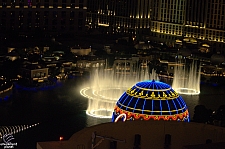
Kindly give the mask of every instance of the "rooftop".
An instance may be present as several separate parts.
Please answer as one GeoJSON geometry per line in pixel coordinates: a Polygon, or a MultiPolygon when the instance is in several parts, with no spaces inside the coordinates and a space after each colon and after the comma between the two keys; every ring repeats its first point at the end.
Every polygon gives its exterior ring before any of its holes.
{"type": "MultiPolygon", "coordinates": [[[[201,144],[206,146],[210,146],[205,142],[210,139],[212,143],[225,142],[225,128],[216,126],[199,123],[192,123],[194,122],[186,123],[174,121],[125,121],[127,122],[109,123],[105,123],[86,128],[74,134],[69,140],[65,141],[37,142],[37,149],[58,149],[87,148],[92,148],[92,146],[97,144],[103,137],[105,139],[96,147],[99,149],[110,149],[110,141],[117,141],[117,149],[129,149],[134,147],[135,135],[138,134],[141,136],[140,141],[140,147],[143,149],[147,149],[152,148],[157,149],[161,149],[165,147],[165,143],[170,146],[171,149],[181,149],[190,145],[197,145],[201,144]],[[171,136],[171,140],[165,140],[166,134],[171,136]],[[92,145],[92,140],[94,140],[92,145]],[[95,135],[92,134],[95,132],[95,135]]],[[[213,144],[209,145],[213,147],[213,144]]]]}

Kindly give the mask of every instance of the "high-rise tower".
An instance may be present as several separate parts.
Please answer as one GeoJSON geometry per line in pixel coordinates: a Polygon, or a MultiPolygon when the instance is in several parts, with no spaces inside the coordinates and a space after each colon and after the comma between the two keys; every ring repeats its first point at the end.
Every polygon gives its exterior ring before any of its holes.
{"type": "Polygon", "coordinates": [[[151,34],[155,40],[166,41],[163,39],[171,40],[175,40],[177,36],[182,36],[183,34],[183,27],[185,19],[184,15],[185,13],[185,0],[160,0],[156,1],[152,1],[152,10],[151,29],[151,34]]]}
{"type": "Polygon", "coordinates": [[[106,33],[118,33],[123,32],[127,33],[136,34],[137,29],[143,29],[150,28],[151,2],[151,0],[90,0],[88,4],[87,22],[91,28],[98,28],[101,32],[106,33]]]}
{"type": "Polygon", "coordinates": [[[131,0],[89,0],[88,5],[87,22],[91,28],[96,28],[101,31],[107,33],[131,33],[137,35],[144,35],[149,40],[164,42],[168,44],[174,45],[177,39],[182,40],[185,38],[189,38],[191,40],[196,44],[208,43],[211,49],[224,53],[225,43],[225,0],[131,0]]]}
{"type": "Polygon", "coordinates": [[[87,6],[87,0],[0,0],[0,32],[11,31],[22,33],[30,33],[42,31],[44,32],[53,33],[81,33],[85,31],[85,22],[87,6]]]}
{"type": "Polygon", "coordinates": [[[223,54],[225,51],[223,50],[225,47],[225,1],[223,0],[197,0],[199,1],[193,0],[186,0],[186,14],[185,16],[186,18],[184,30],[185,30],[185,37],[189,37],[194,38],[203,42],[208,42],[212,47],[214,51],[219,51],[223,54]]]}

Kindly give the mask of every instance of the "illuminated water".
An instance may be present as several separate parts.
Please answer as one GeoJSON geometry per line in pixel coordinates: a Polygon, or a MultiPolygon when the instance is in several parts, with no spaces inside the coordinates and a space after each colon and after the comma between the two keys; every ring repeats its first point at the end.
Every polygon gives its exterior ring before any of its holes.
{"type": "MultiPolygon", "coordinates": [[[[3,137],[8,137],[9,133],[11,135],[15,135],[15,134],[20,132],[23,131],[27,130],[28,129],[36,126],[40,124],[38,123],[31,125],[23,125],[7,126],[0,126],[0,141],[2,141],[7,142],[12,140],[4,140],[7,139],[3,137]]],[[[13,139],[15,138],[11,138],[9,139],[13,139]]]]}
{"type": "Polygon", "coordinates": [[[173,89],[180,94],[192,95],[196,95],[200,94],[200,77],[201,73],[200,66],[198,66],[197,62],[193,61],[189,68],[187,66],[180,63],[177,64],[174,69],[174,76],[172,86],[173,89]]]}
{"type": "Polygon", "coordinates": [[[133,71],[129,72],[125,71],[116,72],[115,70],[109,69],[97,69],[92,71],[89,82],[88,83],[85,88],[82,89],[80,93],[85,97],[88,98],[88,103],[87,114],[94,117],[105,118],[110,118],[112,115],[113,109],[115,105],[116,102],[126,89],[127,89],[132,86],[137,82],[139,82],[145,80],[159,80],[158,76],[154,70],[150,71],[146,68],[141,68],[137,71],[133,71]]]}
{"type": "MultiPolygon", "coordinates": [[[[14,141],[18,143],[18,147],[25,149],[36,149],[36,142],[41,141],[58,141],[60,136],[63,136],[65,140],[69,139],[74,133],[86,127],[94,125],[111,121],[111,119],[101,119],[93,117],[86,115],[86,110],[88,106],[88,99],[80,95],[80,91],[83,86],[90,82],[90,78],[76,78],[72,80],[67,80],[60,86],[51,90],[32,92],[13,90],[12,101],[7,104],[0,104],[0,111],[1,115],[0,124],[1,126],[24,125],[31,125],[37,123],[41,123],[35,127],[22,132],[14,136],[15,140],[14,141]]],[[[224,98],[225,94],[224,92],[225,88],[221,87],[212,86],[205,84],[201,84],[201,93],[197,96],[181,95],[185,101],[188,107],[190,114],[192,120],[194,113],[194,107],[199,104],[204,105],[207,109],[217,110],[221,104],[225,104],[224,98]]]]}

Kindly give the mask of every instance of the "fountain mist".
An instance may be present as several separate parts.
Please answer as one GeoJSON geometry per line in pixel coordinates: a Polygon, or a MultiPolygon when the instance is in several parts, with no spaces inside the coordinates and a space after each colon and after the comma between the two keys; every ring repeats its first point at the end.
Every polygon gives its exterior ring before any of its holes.
{"type": "Polygon", "coordinates": [[[175,91],[181,94],[193,95],[197,95],[200,94],[200,78],[201,72],[200,65],[199,67],[197,61],[192,60],[194,61],[192,63],[188,68],[187,66],[180,63],[177,64],[174,70],[174,76],[173,80],[172,87],[175,91]]]}
{"type": "Polygon", "coordinates": [[[81,94],[89,99],[88,103],[88,107],[86,113],[91,116],[95,117],[104,118],[111,118],[114,106],[115,106],[116,102],[120,97],[126,89],[127,89],[136,83],[145,80],[159,80],[158,76],[154,70],[150,73],[148,69],[148,68],[133,69],[132,71],[127,72],[127,70],[122,69],[122,71],[117,71],[113,69],[101,69],[99,68],[92,71],[90,77],[90,81],[88,85],[88,87],[84,88],[80,91],[81,94]]]}

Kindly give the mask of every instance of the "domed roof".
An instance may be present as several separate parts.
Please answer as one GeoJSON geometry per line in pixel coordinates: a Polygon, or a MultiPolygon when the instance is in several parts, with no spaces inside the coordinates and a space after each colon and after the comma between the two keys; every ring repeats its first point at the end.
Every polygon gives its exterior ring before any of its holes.
{"type": "Polygon", "coordinates": [[[166,120],[185,121],[189,121],[189,114],[186,103],[184,101],[181,96],[178,95],[171,87],[171,86],[165,83],[153,80],[148,80],[150,81],[145,81],[136,83],[134,86],[125,91],[117,102],[113,112],[112,121],[115,122],[121,119],[125,121],[126,120],[138,120],[136,119],[145,120],[151,120],[149,119],[158,120],[166,120]]]}

